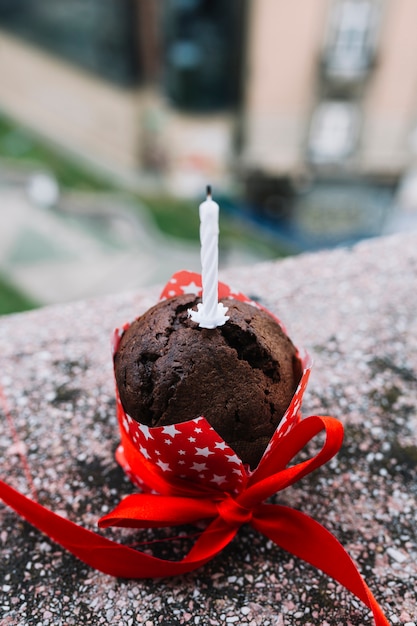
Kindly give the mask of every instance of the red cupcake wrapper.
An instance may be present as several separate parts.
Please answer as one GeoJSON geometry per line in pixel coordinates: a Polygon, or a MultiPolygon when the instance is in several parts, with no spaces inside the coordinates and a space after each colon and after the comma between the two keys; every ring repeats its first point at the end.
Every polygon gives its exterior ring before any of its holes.
{"type": "MultiPolygon", "coordinates": [[[[218,434],[203,416],[173,425],[161,427],[150,427],[140,424],[131,418],[124,410],[116,387],[117,409],[122,442],[117,451],[116,458],[132,481],[142,489],[158,491],[157,487],[158,481],[155,477],[160,476],[178,490],[183,481],[194,484],[196,490],[201,489],[205,492],[219,490],[223,493],[239,493],[246,485],[252,473],[233,450],[218,434]]],[[[301,357],[298,351],[303,367],[302,377],[286,412],[271,439],[257,468],[261,469],[265,462],[273,455],[279,441],[301,418],[300,407],[311,369],[311,362],[307,353],[301,357]]],[[[182,271],[173,275],[163,290],[160,299],[191,293],[200,296],[202,289],[201,276],[196,273],[182,271]]],[[[285,328],[278,318],[242,293],[234,291],[224,283],[219,283],[219,298],[233,298],[250,304],[265,311],[274,318],[285,332],[285,328]]],[[[113,353],[117,352],[121,337],[130,325],[126,323],[122,328],[115,331],[113,339],[113,353]]]]}

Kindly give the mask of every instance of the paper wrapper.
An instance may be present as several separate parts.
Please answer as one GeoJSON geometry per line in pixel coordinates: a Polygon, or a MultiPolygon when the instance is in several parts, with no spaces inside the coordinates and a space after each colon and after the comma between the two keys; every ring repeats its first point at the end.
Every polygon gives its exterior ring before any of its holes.
{"type": "MultiPolygon", "coordinates": [[[[181,483],[195,486],[196,491],[209,492],[219,490],[223,493],[239,493],[245,486],[252,472],[211,426],[203,416],[187,421],[167,426],[150,428],[135,421],[124,411],[116,388],[117,409],[122,441],[117,450],[116,455],[117,460],[130,478],[136,485],[145,490],[158,491],[158,476],[169,482],[175,491],[181,490],[181,483]]],[[[258,469],[274,453],[278,443],[301,418],[300,409],[304,392],[307,384],[311,366],[309,356],[298,351],[298,356],[302,362],[303,372],[301,379],[288,408],[271,439],[258,466],[258,469]]],[[[183,271],[175,274],[166,285],[161,295],[161,300],[178,295],[190,293],[201,295],[201,275],[194,273],[183,271]]],[[[260,309],[265,309],[241,293],[235,291],[223,283],[219,283],[219,298],[232,298],[249,303],[260,309]]],[[[117,352],[121,337],[130,325],[126,324],[123,328],[115,331],[113,341],[113,353],[117,352]]],[[[267,311],[277,322],[286,333],[283,323],[271,313],[267,311]]]]}

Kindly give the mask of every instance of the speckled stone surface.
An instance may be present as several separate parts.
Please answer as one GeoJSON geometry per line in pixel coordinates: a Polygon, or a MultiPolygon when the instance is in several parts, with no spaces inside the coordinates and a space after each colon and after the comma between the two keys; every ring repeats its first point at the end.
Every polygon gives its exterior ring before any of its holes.
{"type": "MultiPolygon", "coordinates": [[[[417,507],[417,234],[411,234],[364,242],[353,248],[300,256],[273,263],[229,270],[220,278],[255,297],[282,319],[293,341],[311,352],[315,363],[303,407],[303,414],[332,414],[345,424],[345,441],[338,457],[282,494],[278,501],[305,511],[334,533],[353,557],[392,624],[416,625],[417,549],[416,511],[417,507]]],[[[315,569],[279,549],[249,527],[243,527],[232,544],[204,568],[182,577],[161,581],[134,581],[113,579],[88,568],[0,504],[0,603],[3,625],[39,625],[142,624],[146,626],[186,624],[315,625],[372,625],[369,611],[349,593],[315,569]]],[[[124,294],[0,318],[0,377],[17,435],[13,439],[10,422],[1,414],[0,433],[1,476],[28,495],[30,490],[18,453],[24,449],[40,502],[89,528],[124,495],[135,491],[113,459],[118,441],[109,337],[113,328],[138,315],[157,301],[159,286],[144,293],[124,294]]],[[[131,543],[165,536],[165,531],[104,531],[107,536],[131,543]]],[[[172,541],[154,545],[159,554],[178,558],[180,542],[172,541]]]]}

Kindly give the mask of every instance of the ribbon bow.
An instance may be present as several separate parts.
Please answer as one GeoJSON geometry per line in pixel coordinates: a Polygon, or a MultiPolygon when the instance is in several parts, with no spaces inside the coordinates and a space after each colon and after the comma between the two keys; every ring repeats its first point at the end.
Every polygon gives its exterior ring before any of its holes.
{"type": "Polygon", "coordinates": [[[114,510],[99,521],[100,527],[117,526],[143,528],[173,526],[205,520],[209,523],[186,556],[178,562],[157,558],[117,543],[84,528],[56,514],[0,481],[0,496],[6,504],[55,541],[89,565],[109,575],[130,578],[166,577],[186,573],[204,565],[224,548],[233,538],[244,523],[249,523],[253,528],[267,537],[277,545],[328,574],[359,598],[373,613],[376,626],[389,626],[389,623],[351,558],[336,538],[320,524],[305,514],[283,505],[265,503],[266,499],[296,482],[331,459],[339,451],[343,437],[343,426],[333,417],[311,416],[300,421],[278,442],[276,451],[250,476],[247,484],[237,495],[211,490],[204,494],[190,485],[179,488],[159,477],[160,485],[165,492],[161,494],[134,494],[126,497],[114,510]],[[322,447],[316,455],[302,462],[290,465],[295,456],[323,430],[326,436],[322,447]]]}

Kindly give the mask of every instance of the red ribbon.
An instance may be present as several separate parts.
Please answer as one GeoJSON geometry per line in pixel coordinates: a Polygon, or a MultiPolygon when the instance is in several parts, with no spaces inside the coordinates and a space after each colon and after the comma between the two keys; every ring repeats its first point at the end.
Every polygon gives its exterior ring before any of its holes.
{"type": "MultiPolygon", "coordinates": [[[[277,545],[328,574],[359,598],[373,613],[376,626],[387,626],[389,623],[351,558],[336,538],[315,520],[300,512],[285,506],[265,503],[266,499],[296,482],[331,459],[339,451],[343,437],[343,426],[335,419],[330,417],[312,416],[299,422],[283,437],[276,450],[249,478],[245,487],[236,496],[209,489],[204,493],[190,483],[176,484],[165,481],[162,475],[157,475],[159,494],[134,494],[126,497],[114,510],[99,521],[100,527],[119,526],[141,528],[174,526],[206,520],[207,526],[186,556],[180,561],[169,561],[151,556],[109,540],[70,521],[59,516],[0,481],[0,496],[7,505],[59,544],[89,565],[109,575],[130,578],[164,577],[186,573],[207,563],[233,539],[242,524],[247,523],[270,539],[277,545]],[[323,446],[315,456],[297,464],[289,465],[296,454],[323,430],[326,436],[323,446]]],[[[150,485],[156,477],[148,467],[150,485]]],[[[128,438],[122,444],[129,446],[128,438]]]]}

